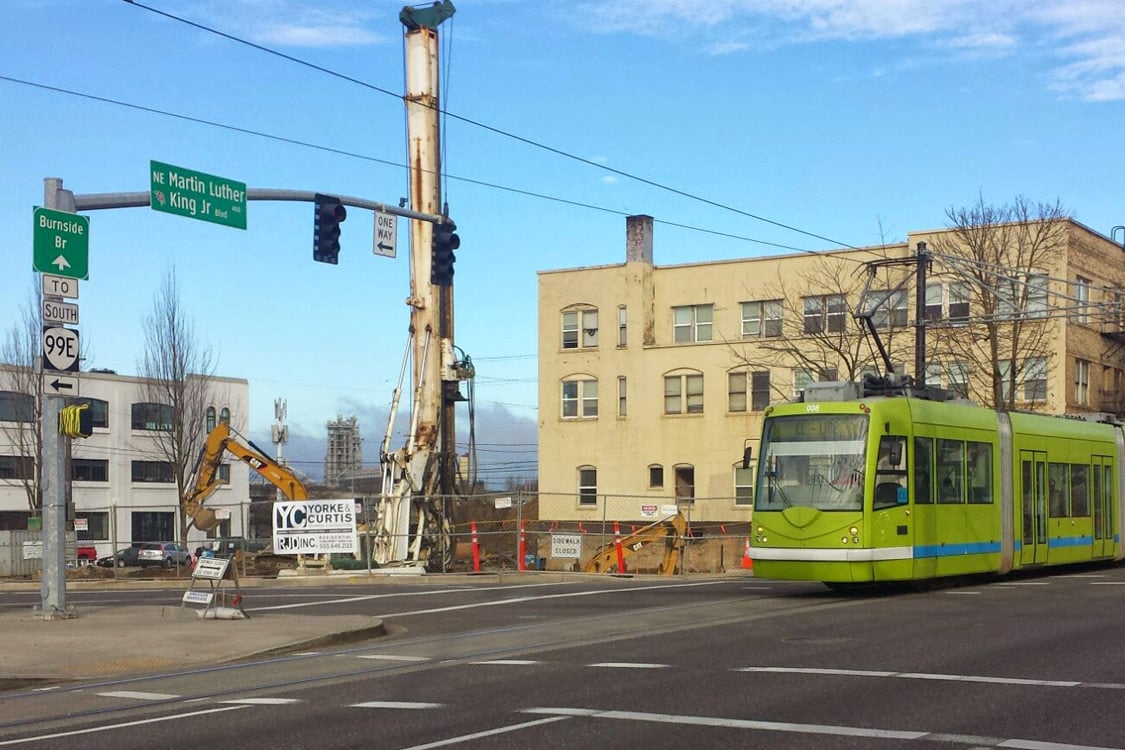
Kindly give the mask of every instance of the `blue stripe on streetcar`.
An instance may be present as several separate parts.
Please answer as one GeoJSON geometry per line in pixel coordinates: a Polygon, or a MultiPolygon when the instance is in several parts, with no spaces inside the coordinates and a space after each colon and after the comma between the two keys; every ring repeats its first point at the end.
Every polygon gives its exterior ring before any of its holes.
{"type": "Polygon", "coordinates": [[[914,559],[933,558],[979,554],[996,553],[1000,552],[1000,542],[985,542],[915,546],[914,551],[914,559]]]}
{"type": "Polygon", "coordinates": [[[1075,537],[1061,537],[1048,539],[1048,548],[1057,548],[1081,546],[1092,546],[1093,542],[1092,536],[1077,536],[1075,537]]]}

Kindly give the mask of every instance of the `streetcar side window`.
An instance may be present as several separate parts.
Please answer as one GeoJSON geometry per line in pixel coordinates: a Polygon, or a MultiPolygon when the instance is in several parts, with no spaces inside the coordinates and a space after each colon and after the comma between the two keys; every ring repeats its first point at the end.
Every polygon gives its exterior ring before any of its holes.
{"type": "Polygon", "coordinates": [[[959,504],[964,502],[964,443],[960,441],[939,439],[937,443],[937,475],[939,479],[938,494],[938,502],[945,504],[959,504]]]}
{"type": "Polygon", "coordinates": [[[993,502],[992,493],[992,445],[988,443],[967,442],[967,467],[969,495],[968,499],[969,503],[980,504],[988,504],[993,502]]]}
{"type": "Polygon", "coordinates": [[[1089,501],[1089,486],[1088,482],[1089,470],[1088,465],[1073,464],[1071,468],[1071,515],[1077,517],[1090,516],[1089,501]]]}
{"type": "Polygon", "coordinates": [[[1048,496],[1050,517],[1060,518],[1067,516],[1069,512],[1068,505],[1069,488],[1068,465],[1064,463],[1050,462],[1048,468],[1048,474],[1049,492],[1048,496]]]}
{"type": "Polygon", "coordinates": [[[933,442],[931,438],[915,437],[914,442],[914,472],[915,504],[933,504],[934,500],[933,493],[933,484],[931,480],[933,473],[933,442]]]}
{"type": "Polygon", "coordinates": [[[906,490],[908,473],[906,461],[905,438],[896,436],[883,436],[880,443],[876,469],[875,486],[875,495],[873,501],[873,509],[877,510],[896,506],[907,502],[906,490]]]}

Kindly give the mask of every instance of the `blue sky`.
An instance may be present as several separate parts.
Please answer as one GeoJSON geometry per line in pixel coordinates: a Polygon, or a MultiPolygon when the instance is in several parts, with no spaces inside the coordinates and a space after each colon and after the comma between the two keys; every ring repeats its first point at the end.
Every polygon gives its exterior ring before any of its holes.
{"type": "MultiPolygon", "coordinates": [[[[983,199],[1000,205],[1017,195],[1062,205],[1077,220],[1104,234],[1125,221],[1117,184],[1125,177],[1125,17],[1117,0],[989,0],[665,0],[546,3],[460,0],[455,17],[442,25],[444,78],[446,198],[462,239],[456,270],[456,342],[476,363],[477,434],[482,460],[529,476],[535,468],[536,271],[623,261],[625,215],[644,212],[656,218],[655,261],[668,264],[775,254],[773,243],[802,251],[903,240],[907,232],[944,226],[946,209],[983,199]]],[[[340,193],[392,204],[406,194],[405,119],[399,94],[404,82],[400,3],[375,0],[147,0],[144,4],[370,84],[345,81],[119,0],[6,0],[0,6],[0,164],[1,330],[8,330],[31,294],[31,214],[50,175],[78,194],[147,191],[150,159],[242,181],[249,186],[340,193]],[[173,117],[32,86],[28,82],[179,115],[173,117]]],[[[407,336],[408,233],[401,222],[397,260],[372,255],[372,215],[355,209],[343,226],[339,267],[311,261],[311,204],[251,202],[246,232],[139,208],[91,212],[90,280],[82,284],[80,329],[94,366],[135,374],[143,343],[141,322],[165,273],[174,266],[189,315],[218,358],[218,373],[251,381],[251,435],[266,444],[275,398],[287,398],[294,454],[316,474],[325,422],[339,415],[360,417],[366,462],[374,465],[407,336]]]]}

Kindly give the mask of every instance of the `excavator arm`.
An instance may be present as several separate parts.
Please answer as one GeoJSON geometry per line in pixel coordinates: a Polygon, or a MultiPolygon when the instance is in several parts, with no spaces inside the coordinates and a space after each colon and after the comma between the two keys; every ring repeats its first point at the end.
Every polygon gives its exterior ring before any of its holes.
{"type": "Polygon", "coordinates": [[[219,524],[213,510],[203,507],[204,502],[223,484],[218,477],[218,471],[225,453],[229,452],[247,464],[277,487],[291,500],[299,501],[308,499],[308,493],[302,482],[291,472],[269,457],[248,439],[245,446],[237,440],[234,432],[227,423],[219,423],[208,435],[202,448],[193,473],[194,479],[192,487],[183,499],[183,508],[196,528],[207,532],[219,524]]]}
{"type": "MultiPolygon", "coordinates": [[[[664,575],[673,575],[681,557],[686,533],[686,521],[682,514],[677,514],[644,527],[621,539],[622,557],[626,558],[650,545],[663,540],[666,547],[660,567],[660,573],[664,575]]],[[[585,566],[585,572],[597,573],[611,571],[616,567],[617,559],[616,541],[599,547],[585,566]]]]}

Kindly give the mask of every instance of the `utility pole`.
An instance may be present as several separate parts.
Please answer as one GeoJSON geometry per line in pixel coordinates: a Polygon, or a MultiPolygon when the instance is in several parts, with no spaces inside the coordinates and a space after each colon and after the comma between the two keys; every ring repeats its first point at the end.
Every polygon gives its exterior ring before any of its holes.
{"type": "Polygon", "coordinates": [[[915,335],[915,383],[917,387],[922,388],[926,387],[926,363],[927,359],[926,344],[926,321],[925,317],[927,272],[930,259],[927,250],[926,242],[918,242],[916,256],[916,278],[915,282],[916,290],[915,335]]]}

